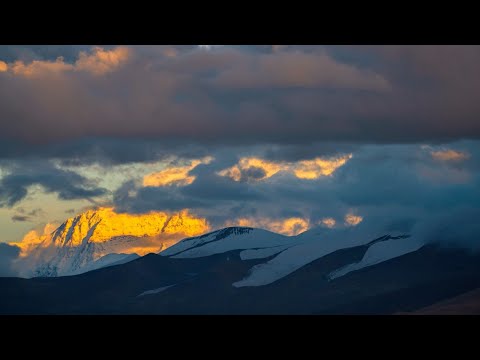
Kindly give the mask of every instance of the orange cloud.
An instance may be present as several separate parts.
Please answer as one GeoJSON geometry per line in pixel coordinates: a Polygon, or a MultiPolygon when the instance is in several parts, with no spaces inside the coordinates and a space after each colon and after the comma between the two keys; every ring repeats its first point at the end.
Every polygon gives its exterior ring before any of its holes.
{"type": "Polygon", "coordinates": [[[293,173],[298,178],[312,180],[324,176],[329,176],[333,174],[335,170],[344,165],[348,160],[352,158],[352,154],[342,156],[328,159],[322,158],[316,158],[312,160],[308,160],[295,162],[273,162],[264,160],[257,158],[242,158],[236,165],[218,172],[218,175],[228,177],[236,181],[241,181],[243,173],[253,169],[261,169],[264,175],[252,178],[257,181],[269,178],[281,171],[293,173]]]}
{"type": "Polygon", "coordinates": [[[337,158],[327,159],[318,158],[311,160],[305,161],[301,161],[293,165],[293,171],[295,175],[299,178],[304,179],[316,179],[322,176],[330,176],[338,168],[344,165],[348,160],[352,158],[352,154],[348,154],[337,158]]]}
{"type": "Polygon", "coordinates": [[[13,74],[17,75],[21,75],[27,77],[33,77],[41,75],[50,74],[56,74],[74,70],[74,66],[71,64],[65,63],[63,57],[59,57],[54,61],[45,61],[35,60],[28,64],[26,64],[22,61],[17,61],[12,64],[9,68],[13,74]]]}
{"type": "Polygon", "coordinates": [[[110,50],[105,50],[99,47],[94,47],[90,53],[84,52],[80,52],[78,60],[72,64],[65,62],[63,57],[59,57],[54,61],[35,60],[28,64],[19,60],[9,65],[0,60],[0,71],[9,71],[15,75],[19,75],[27,77],[35,77],[52,74],[58,74],[73,71],[85,71],[97,75],[101,75],[114,70],[125,63],[129,59],[132,51],[126,47],[120,47],[110,50]]]}
{"type": "Polygon", "coordinates": [[[2,61],[0,61],[0,72],[6,72],[8,70],[8,66],[7,63],[6,63],[2,61]]]}
{"type": "Polygon", "coordinates": [[[58,224],[52,223],[48,223],[40,230],[32,230],[27,233],[23,238],[21,242],[15,242],[10,244],[18,246],[21,250],[20,257],[24,257],[30,253],[34,249],[40,247],[48,247],[51,243],[51,235],[55,230],[58,226],[58,224]]]}
{"type": "Polygon", "coordinates": [[[79,57],[75,64],[75,69],[78,71],[87,71],[97,75],[101,75],[114,70],[118,67],[126,62],[131,57],[131,49],[121,46],[111,50],[104,50],[103,48],[97,47],[93,48],[92,53],[80,52],[79,57]]]}
{"type": "Polygon", "coordinates": [[[355,215],[350,213],[345,216],[345,225],[350,226],[355,226],[359,224],[359,223],[363,221],[363,217],[358,215],[355,215]]]}
{"type": "Polygon", "coordinates": [[[448,149],[449,150],[445,150],[433,151],[431,153],[432,157],[436,160],[443,161],[462,161],[470,157],[470,154],[464,152],[448,149]]]}
{"type": "Polygon", "coordinates": [[[336,222],[334,218],[328,217],[330,218],[323,218],[320,222],[321,225],[329,228],[333,228],[335,226],[336,222]]]}
{"type": "Polygon", "coordinates": [[[305,219],[297,217],[291,217],[293,218],[281,219],[257,218],[240,218],[232,221],[228,221],[225,226],[240,226],[260,228],[267,229],[274,232],[286,235],[296,235],[305,231],[309,229],[309,221],[305,219]]]}
{"type": "Polygon", "coordinates": [[[206,164],[210,163],[214,159],[211,157],[206,157],[202,159],[196,159],[191,161],[190,165],[179,167],[171,167],[158,172],[146,175],[143,179],[143,186],[149,186],[156,187],[174,185],[179,186],[183,186],[191,184],[195,179],[197,177],[189,175],[189,172],[199,165],[202,164],[206,164]]]}
{"type": "Polygon", "coordinates": [[[285,164],[266,161],[258,158],[253,157],[251,158],[244,158],[240,159],[239,163],[229,168],[223,170],[218,173],[221,176],[226,176],[231,178],[236,181],[241,181],[242,172],[254,168],[258,168],[264,171],[264,175],[256,180],[260,180],[268,178],[283,170],[287,170],[288,166],[285,164]]]}

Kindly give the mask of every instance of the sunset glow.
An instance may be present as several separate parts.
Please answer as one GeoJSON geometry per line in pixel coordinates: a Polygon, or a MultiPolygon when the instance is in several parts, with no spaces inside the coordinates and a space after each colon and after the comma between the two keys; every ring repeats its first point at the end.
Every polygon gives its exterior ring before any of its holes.
{"type": "Polygon", "coordinates": [[[207,232],[210,228],[206,220],[191,215],[187,209],[175,214],[168,214],[164,212],[151,212],[147,214],[138,214],[116,213],[113,208],[100,208],[96,210],[90,210],[76,217],[68,219],[55,233],[56,225],[47,223],[42,234],[32,230],[28,232],[20,243],[13,243],[22,249],[22,256],[27,255],[30,251],[34,251],[37,246],[44,247],[65,243],[68,236],[68,245],[74,247],[80,246],[87,238],[89,242],[96,243],[107,242],[118,236],[131,236],[145,239],[137,242],[133,242],[131,247],[122,250],[126,253],[137,253],[142,254],[165,248],[172,245],[184,237],[199,235],[207,232]]]}
{"type": "Polygon", "coordinates": [[[214,159],[211,157],[205,157],[207,158],[196,160],[192,160],[190,165],[177,167],[169,167],[164,170],[144,176],[143,181],[143,186],[151,186],[156,187],[172,185],[181,186],[189,185],[195,180],[195,176],[189,174],[189,172],[199,165],[202,164],[208,164],[214,159]]]}
{"type": "MultiPolygon", "coordinates": [[[[462,248],[477,251],[480,211],[480,46],[472,45],[158,45],[108,44],[105,38],[97,44],[0,45],[0,278],[58,278],[59,282],[36,280],[18,283],[35,285],[32,289],[0,290],[0,314],[3,294],[11,294],[13,306],[22,293],[34,295],[44,287],[53,293],[26,302],[27,307],[58,302],[65,313],[93,303],[88,310],[108,309],[110,313],[127,309],[146,313],[148,303],[166,313],[181,307],[190,287],[193,304],[208,312],[211,301],[222,301],[226,309],[243,299],[243,286],[252,307],[256,305],[255,289],[284,276],[302,276],[300,284],[317,284],[310,289],[286,280],[272,293],[257,304],[267,304],[279,294],[313,295],[315,304],[325,301],[324,308],[334,312],[342,301],[333,300],[337,284],[346,286],[366,275],[359,269],[378,266],[393,256],[407,258],[411,252],[435,257],[431,242],[444,242],[439,248],[462,248]]],[[[386,272],[381,285],[365,280],[359,288],[363,301],[371,291],[395,284],[396,272],[386,272]]],[[[356,296],[351,287],[338,293],[356,296]]]]}
{"type": "Polygon", "coordinates": [[[19,75],[27,77],[33,77],[44,76],[54,74],[58,74],[71,71],[85,71],[97,75],[101,75],[114,70],[123,64],[129,59],[131,52],[128,47],[120,47],[110,50],[105,50],[100,47],[94,47],[90,53],[84,52],[80,52],[76,63],[67,63],[62,56],[58,57],[54,61],[34,60],[29,63],[20,60],[16,61],[8,66],[4,61],[0,61],[0,71],[4,71],[10,70],[15,75],[19,75]]]}
{"type": "Polygon", "coordinates": [[[240,181],[243,176],[248,176],[248,173],[258,170],[262,173],[252,178],[257,181],[267,179],[282,171],[293,173],[297,178],[302,179],[313,180],[325,176],[330,176],[340,167],[344,165],[348,160],[352,158],[352,153],[336,158],[327,159],[323,158],[316,158],[312,160],[293,162],[273,162],[264,160],[257,158],[242,158],[235,166],[222,170],[217,174],[228,177],[235,181],[240,181]]]}
{"type": "Polygon", "coordinates": [[[349,226],[355,226],[359,224],[359,223],[363,221],[363,217],[358,215],[351,214],[347,214],[345,217],[345,224],[349,226]]]}
{"type": "Polygon", "coordinates": [[[309,221],[305,219],[296,217],[291,217],[293,218],[279,219],[253,218],[241,218],[231,221],[227,222],[226,226],[242,226],[259,228],[263,228],[275,232],[286,235],[296,235],[308,230],[309,226],[309,221]]]}
{"type": "Polygon", "coordinates": [[[447,150],[432,151],[432,156],[435,160],[446,161],[461,161],[469,158],[469,154],[459,151],[449,149],[447,150]]]}

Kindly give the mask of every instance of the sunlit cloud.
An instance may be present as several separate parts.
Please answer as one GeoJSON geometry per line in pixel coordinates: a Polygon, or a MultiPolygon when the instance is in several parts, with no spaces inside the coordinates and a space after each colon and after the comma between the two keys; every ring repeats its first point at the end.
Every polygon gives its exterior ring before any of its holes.
{"type": "Polygon", "coordinates": [[[23,237],[22,241],[10,243],[13,245],[16,245],[21,249],[20,256],[23,257],[27,256],[29,253],[35,249],[50,246],[51,242],[51,235],[60,224],[54,223],[47,223],[42,228],[38,229],[34,229],[30,231],[23,237]]]}
{"type": "Polygon", "coordinates": [[[6,72],[8,70],[8,66],[7,63],[3,62],[5,61],[0,61],[0,72],[6,72]]]}
{"type": "Polygon", "coordinates": [[[292,218],[281,219],[259,218],[240,218],[233,220],[227,221],[226,226],[241,226],[259,228],[267,229],[274,232],[290,236],[299,234],[309,229],[309,220],[297,217],[290,217],[292,218]]]}
{"type": "Polygon", "coordinates": [[[249,180],[253,180],[257,181],[267,179],[282,171],[288,172],[294,174],[297,178],[311,180],[317,179],[321,177],[330,176],[340,167],[344,165],[348,160],[352,158],[352,154],[348,154],[342,156],[328,159],[319,157],[312,160],[299,161],[295,162],[276,162],[268,161],[258,158],[253,157],[249,158],[242,158],[236,165],[218,172],[219,175],[228,177],[236,181],[249,180]]]}
{"type": "Polygon", "coordinates": [[[210,163],[214,159],[211,157],[204,157],[206,158],[192,160],[189,165],[176,167],[169,167],[166,169],[153,173],[144,176],[143,181],[143,186],[157,187],[174,185],[177,186],[185,186],[190,184],[194,181],[196,177],[192,175],[189,175],[189,172],[201,164],[206,164],[210,163]]]}
{"type": "Polygon", "coordinates": [[[131,51],[129,48],[120,46],[112,50],[105,50],[99,47],[93,48],[92,53],[80,52],[79,57],[75,64],[75,69],[81,71],[87,71],[99,75],[115,70],[118,67],[126,62],[131,57],[131,51]]]}
{"type": "Polygon", "coordinates": [[[317,158],[313,160],[303,161],[293,164],[293,171],[295,175],[299,178],[304,179],[316,179],[322,176],[330,176],[337,169],[345,164],[348,160],[352,158],[352,154],[349,154],[338,158],[328,159],[317,158]]]}
{"type": "Polygon", "coordinates": [[[97,163],[84,165],[85,164],[73,165],[64,164],[58,160],[53,160],[52,162],[56,168],[67,171],[71,171],[82,175],[90,181],[95,183],[99,186],[113,190],[121,186],[126,180],[130,180],[143,182],[143,178],[150,174],[154,174],[162,170],[172,161],[177,160],[177,158],[173,156],[165,160],[161,160],[154,162],[138,162],[105,166],[97,163]]]}
{"type": "Polygon", "coordinates": [[[359,224],[359,223],[363,221],[363,217],[358,215],[355,215],[351,213],[350,213],[346,215],[344,221],[345,219],[345,225],[350,226],[355,226],[359,224]]]}
{"type": "Polygon", "coordinates": [[[68,71],[72,71],[75,69],[74,65],[65,62],[63,57],[59,57],[54,61],[49,61],[35,60],[28,64],[27,64],[20,60],[15,62],[9,66],[9,70],[16,75],[21,75],[27,77],[32,77],[49,74],[55,74],[62,73],[68,71]]]}
{"type": "Polygon", "coordinates": [[[128,61],[131,55],[131,49],[121,46],[111,50],[105,50],[100,47],[94,47],[89,53],[85,52],[80,52],[77,61],[73,64],[66,62],[62,56],[53,61],[45,60],[34,60],[28,64],[23,61],[18,60],[9,65],[0,60],[0,71],[9,71],[13,74],[28,77],[35,77],[53,74],[57,74],[74,71],[82,71],[91,73],[95,75],[101,75],[114,70],[128,61]]]}
{"type": "Polygon", "coordinates": [[[243,158],[235,165],[231,167],[218,172],[219,175],[229,177],[235,181],[240,181],[245,176],[251,178],[253,177],[256,180],[262,180],[271,177],[280,171],[285,170],[289,168],[287,164],[271,162],[260,159],[258,158],[253,157],[249,158],[243,158]],[[254,173],[254,170],[259,170],[258,174],[254,173]],[[256,174],[253,176],[247,176],[249,175],[256,174]]]}
{"type": "Polygon", "coordinates": [[[329,228],[333,228],[335,226],[336,222],[336,220],[330,217],[326,218],[324,218],[320,221],[320,225],[329,228]]]}
{"type": "Polygon", "coordinates": [[[470,157],[470,154],[463,152],[450,149],[445,150],[433,151],[431,153],[433,159],[441,161],[462,161],[470,157]]]}

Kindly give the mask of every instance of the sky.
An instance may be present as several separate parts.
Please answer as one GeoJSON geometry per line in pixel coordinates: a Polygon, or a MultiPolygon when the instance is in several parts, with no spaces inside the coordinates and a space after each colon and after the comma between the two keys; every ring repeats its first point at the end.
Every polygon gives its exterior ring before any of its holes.
{"type": "Polygon", "coordinates": [[[234,225],[261,227],[292,236],[313,227],[380,226],[387,230],[415,231],[451,241],[472,243],[480,213],[480,100],[480,46],[321,46],[265,45],[245,46],[213,45],[149,46],[41,46],[29,46],[0,46],[0,257],[18,256],[18,248],[5,244],[20,241],[31,229],[42,229],[47,224],[58,224],[87,210],[102,207],[113,207],[117,213],[142,214],[153,212],[177,213],[186,210],[193,216],[206,220],[211,229],[234,225]]]}

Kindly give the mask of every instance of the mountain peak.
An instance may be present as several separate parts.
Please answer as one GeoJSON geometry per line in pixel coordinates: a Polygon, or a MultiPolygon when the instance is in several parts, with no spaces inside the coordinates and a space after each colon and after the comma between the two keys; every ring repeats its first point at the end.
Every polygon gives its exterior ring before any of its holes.
{"type": "Polygon", "coordinates": [[[196,218],[192,216],[186,211],[171,215],[163,212],[152,212],[145,214],[135,214],[119,213],[115,212],[113,208],[100,208],[95,210],[89,210],[66,221],[54,232],[52,241],[56,244],[61,244],[73,246],[81,245],[85,241],[100,243],[107,241],[115,237],[122,236],[149,237],[161,234],[172,234],[181,233],[187,236],[191,236],[208,231],[208,225],[204,219],[196,218]]]}
{"type": "Polygon", "coordinates": [[[67,220],[54,230],[50,227],[45,227],[43,234],[32,231],[27,234],[22,242],[15,244],[22,249],[21,255],[27,268],[26,273],[31,273],[30,268],[33,268],[33,274],[40,276],[53,276],[77,273],[89,268],[92,263],[109,254],[134,254],[143,255],[150,252],[157,252],[167,248],[183,238],[204,233],[209,230],[209,226],[205,219],[195,217],[186,210],[178,213],[170,214],[163,212],[151,212],[144,214],[117,213],[114,208],[103,207],[93,210],[89,210],[67,220]]]}

